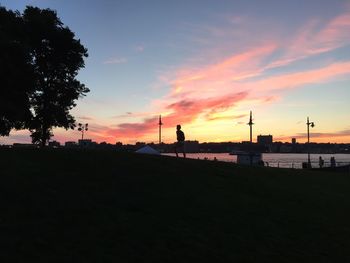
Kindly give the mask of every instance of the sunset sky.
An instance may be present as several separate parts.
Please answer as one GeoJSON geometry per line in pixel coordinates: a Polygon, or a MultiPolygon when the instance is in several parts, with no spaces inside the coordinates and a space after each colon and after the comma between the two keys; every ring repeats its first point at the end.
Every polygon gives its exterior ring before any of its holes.
{"type": "MultiPolygon", "coordinates": [[[[273,1],[197,0],[158,1],[78,0],[0,0],[1,5],[9,9],[23,10],[26,5],[55,9],[64,24],[68,26],[88,49],[85,69],[81,70],[77,78],[91,90],[78,104],[72,112],[78,122],[88,122],[90,127],[86,137],[98,141],[132,143],[137,141],[158,142],[158,114],[163,116],[163,142],[176,141],[175,124],[182,124],[187,140],[210,141],[240,141],[249,139],[248,113],[252,109],[254,119],[253,138],[260,134],[272,134],[275,141],[290,141],[293,136],[300,142],[305,142],[306,122],[307,115],[316,125],[311,131],[311,142],[350,142],[350,0],[277,0],[273,1]]],[[[54,129],[55,139],[61,142],[80,139],[79,131],[54,129]]],[[[18,142],[30,142],[29,132],[15,132],[8,138],[0,138],[0,144],[18,142]]]]}

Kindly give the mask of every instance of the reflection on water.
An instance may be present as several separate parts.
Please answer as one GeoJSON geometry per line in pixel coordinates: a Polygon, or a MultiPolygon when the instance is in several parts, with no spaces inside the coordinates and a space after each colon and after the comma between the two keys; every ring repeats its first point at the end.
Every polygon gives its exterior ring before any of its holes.
{"type": "MultiPolygon", "coordinates": [[[[300,169],[302,166],[302,162],[307,162],[307,154],[298,154],[294,153],[290,154],[270,153],[263,153],[263,161],[272,167],[289,168],[296,168],[300,169]]],[[[330,166],[330,159],[333,155],[335,158],[337,165],[342,165],[350,163],[350,154],[310,154],[311,162],[313,167],[319,167],[319,157],[320,155],[325,162],[324,167],[330,166]]],[[[230,155],[227,153],[190,153],[186,155],[188,158],[197,159],[202,159],[214,160],[215,156],[219,161],[232,162],[236,162],[238,158],[234,155],[230,155]]],[[[163,155],[175,156],[175,154],[168,153],[163,155]]]]}

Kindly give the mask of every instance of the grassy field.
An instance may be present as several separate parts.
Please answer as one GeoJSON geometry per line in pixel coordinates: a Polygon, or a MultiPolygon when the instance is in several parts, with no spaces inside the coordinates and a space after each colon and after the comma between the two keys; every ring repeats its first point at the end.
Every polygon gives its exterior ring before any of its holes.
{"type": "Polygon", "coordinates": [[[209,161],[187,160],[156,156],[146,156],[108,151],[97,151],[0,149],[0,262],[203,262],[350,262],[350,175],[267,168],[242,167],[233,164],[209,161]]]}

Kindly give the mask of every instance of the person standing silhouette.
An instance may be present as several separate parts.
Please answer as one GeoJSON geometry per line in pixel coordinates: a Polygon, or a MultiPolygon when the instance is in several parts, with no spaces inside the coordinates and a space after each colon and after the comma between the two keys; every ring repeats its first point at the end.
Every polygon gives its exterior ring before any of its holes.
{"type": "Polygon", "coordinates": [[[177,141],[175,144],[175,149],[176,157],[178,157],[178,150],[182,152],[183,153],[183,157],[186,158],[185,147],[185,137],[184,133],[181,129],[181,125],[177,125],[176,129],[177,141]]]}
{"type": "Polygon", "coordinates": [[[324,161],[320,155],[319,158],[319,167],[322,168],[323,168],[324,164],[324,161]]]}
{"type": "Polygon", "coordinates": [[[330,159],[330,165],[332,168],[336,167],[336,164],[335,157],[332,156],[330,159]]]}

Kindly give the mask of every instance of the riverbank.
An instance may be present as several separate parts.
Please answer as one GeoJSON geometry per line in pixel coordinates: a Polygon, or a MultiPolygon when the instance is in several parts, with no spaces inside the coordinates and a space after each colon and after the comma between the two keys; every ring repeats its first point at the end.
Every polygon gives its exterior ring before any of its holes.
{"type": "MultiPolygon", "coordinates": [[[[302,169],[302,163],[308,161],[308,155],[304,153],[263,153],[262,156],[264,162],[271,167],[288,168],[302,169]]],[[[345,165],[350,164],[350,154],[310,154],[311,163],[313,168],[319,168],[319,157],[321,156],[324,161],[324,167],[328,167],[331,165],[330,161],[331,157],[335,158],[337,166],[345,165]]],[[[188,158],[204,160],[202,159],[214,160],[215,157],[218,161],[232,162],[237,162],[237,155],[229,155],[229,153],[188,153],[187,156],[188,158]]],[[[163,155],[171,156],[175,156],[175,154],[167,154],[167,153],[163,155]]]]}
{"type": "Polygon", "coordinates": [[[260,168],[243,167],[230,163],[194,160],[186,160],[163,156],[147,156],[106,151],[41,150],[7,149],[0,151],[1,174],[0,179],[0,206],[2,210],[0,218],[2,252],[0,258],[2,262],[65,262],[69,261],[82,262],[214,262],[346,262],[350,260],[350,230],[349,226],[350,218],[350,177],[338,174],[286,169],[260,168]]]}

